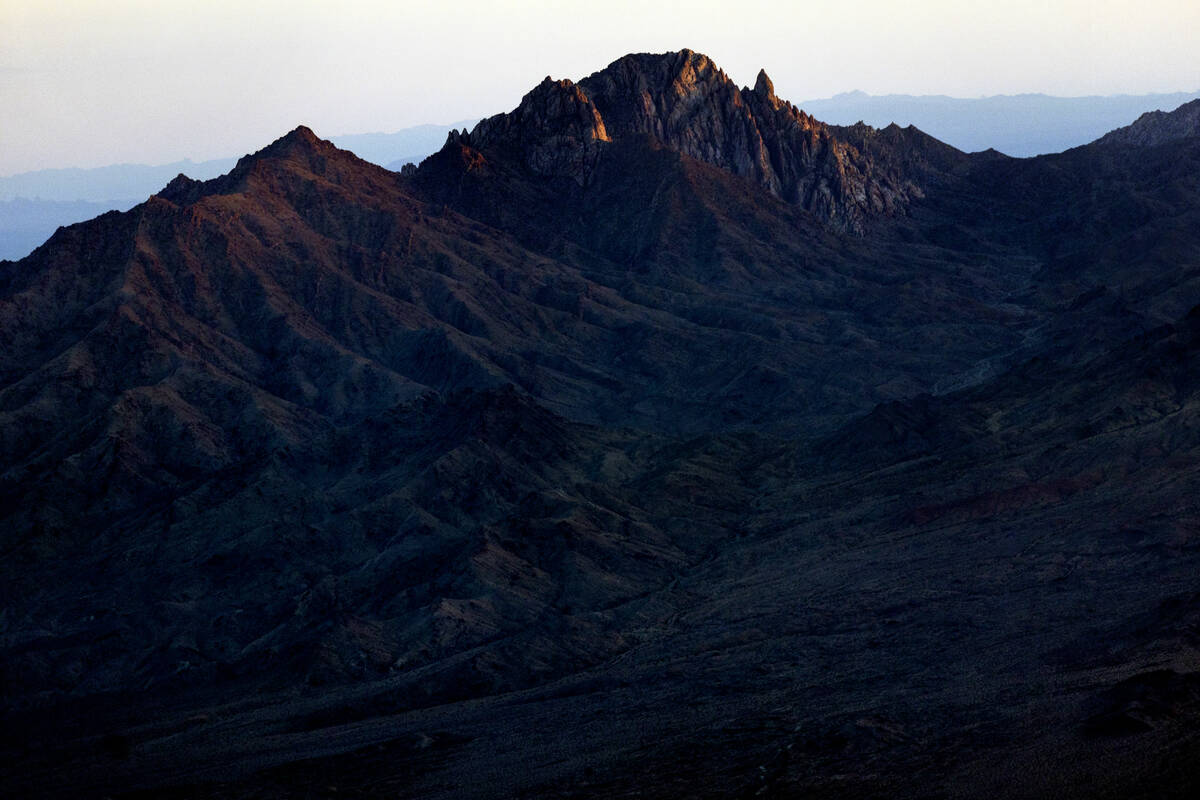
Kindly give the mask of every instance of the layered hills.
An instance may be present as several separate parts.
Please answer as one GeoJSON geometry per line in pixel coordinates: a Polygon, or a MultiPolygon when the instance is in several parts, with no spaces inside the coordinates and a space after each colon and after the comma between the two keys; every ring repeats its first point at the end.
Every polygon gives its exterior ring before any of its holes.
{"type": "Polygon", "coordinates": [[[1200,268],[1200,138],[1187,132],[1188,107],[1158,122],[1169,138],[1134,131],[1056,156],[1014,161],[996,153],[964,154],[914,129],[827,126],[777,97],[767,75],[740,89],[703,54],[630,55],[579,82],[546,79],[509,112],[452,135],[438,153],[400,174],[363,161],[300,127],[208,182],[180,176],[136,208],[62,229],[25,260],[0,263],[0,641],[7,796],[235,797],[902,796],[1184,796],[1194,789],[1200,671],[1197,626],[1197,280],[1200,268]]]}

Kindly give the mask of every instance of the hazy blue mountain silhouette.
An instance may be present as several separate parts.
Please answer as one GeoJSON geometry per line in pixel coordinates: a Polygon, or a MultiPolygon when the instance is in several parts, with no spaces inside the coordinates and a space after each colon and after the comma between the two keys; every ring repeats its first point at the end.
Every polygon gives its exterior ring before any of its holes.
{"type": "Polygon", "coordinates": [[[930,135],[967,152],[975,152],[991,148],[1017,158],[1058,152],[1090,142],[1115,128],[1130,124],[1144,112],[1157,110],[1169,111],[1188,101],[1200,96],[1200,92],[1164,94],[1058,97],[1041,94],[999,95],[980,98],[958,98],[941,95],[873,95],[856,91],[802,102],[799,107],[829,124],[850,125],[860,120],[878,128],[894,122],[902,126],[914,125],[930,135]]]}
{"type": "Polygon", "coordinates": [[[59,227],[90,219],[110,210],[126,211],[142,201],[134,199],[94,202],[83,200],[36,200],[20,197],[13,199],[0,201],[0,259],[14,260],[22,257],[41,244],[59,227]]]}

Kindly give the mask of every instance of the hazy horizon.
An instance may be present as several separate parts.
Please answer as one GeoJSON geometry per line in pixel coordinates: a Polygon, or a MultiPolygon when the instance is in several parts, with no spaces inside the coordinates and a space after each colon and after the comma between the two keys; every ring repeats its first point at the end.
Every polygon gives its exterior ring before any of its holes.
{"type": "Polygon", "coordinates": [[[1175,0],[1092,2],[973,4],[933,0],[900,5],[869,0],[848,13],[834,2],[776,3],[749,0],[732,7],[718,2],[642,4],[623,0],[607,3],[601,15],[591,4],[576,22],[572,4],[528,0],[510,3],[349,2],[334,8],[322,4],[269,1],[247,4],[218,0],[203,5],[125,0],[106,3],[66,0],[49,7],[23,0],[0,0],[0,102],[7,119],[0,131],[0,175],[50,168],[208,160],[253,151],[302,122],[324,136],[389,131],[510,110],[544,75],[580,79],[628,52],[663,52],[688,47],[711,56],[739,85],[751,85],[760,66],[770,74],[780,96],[797,102],[845,93],[941,95],[970,99],[998,95],[1043,94],[1060,97],[1186,93],[1200,89],[1200,53],[1192,40],[1200,25],[1200,4],[1175,0]]]}
{"type": "MultiPolygon", "coordinates": [[[[902,93],[874,94],[856,90],[842,91],[826,97],[815,97],[799,100],[784,98],[797,104],[802,110],[810,111],[819,103],[857,97],[879,100],[898,98],[918,100],[985,101],[1012,98],[1040,97],[1060,101],[1155,98],[1200,97],[1200,89],[1192,91],[1166,92],[1153,92],[1141,94],[1122,94],[1066,96],[1032,92],[1017,94],[1001,94],[976,97],[958,97],[954,95],[902,93]]],[[[167,160],[148,162],[127,161],[86,165],[76,164],[63,164],[0,174],[0,179],[34,172],[57,171],[84,171],[120,167],[159,167],[190,163],[200,165],[237,158],[260,149],[297,126],[307,124],[301,121],[287,130],[281,130],[275,135],[242,152],[230,152],[210,158],[199,159],[186,154],[167,160]]],[[[442,130],[447,128],[464,126],[464,120],[450,123],[424,122],[396,130],[348,131],[329,132],[314,130],[321,138],[332,140],[393,134],[423,128],[442,130]]],[[[849,124],[855,120],[845,121],[832,117],[827,119],[816,113],[817,119],[832,124],[849,124]]],[[[479,114],[472,119],[482,119],[479,114]]],[[[1173,110],[1165,107],[1160,110],[1173,110]]]]}

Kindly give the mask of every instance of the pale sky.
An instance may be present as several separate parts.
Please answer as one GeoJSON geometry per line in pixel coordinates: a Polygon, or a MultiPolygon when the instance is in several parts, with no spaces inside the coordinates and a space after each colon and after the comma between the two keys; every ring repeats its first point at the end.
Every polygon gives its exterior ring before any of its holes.
{"type": "Polygon", "coordinates": [[[1011,0],[1002,3],[965,0],[815,0],[811,2],[604,0],[589,2],[421,0],[0,0],[0,175],[42,168],[210,159],[256,150],[302,122],[323,136],[398,129],[423,123],[443,123],[510,110],[544,75],[579,79],[629,52],[662,52],[688,47],[710,55],[738,84],[752,84],[759,67],[767,68],[779,96],[796,101],[857,89],[873,93],[946,94],[963,97],[1034,92],[1065,96],[1200,90],[1200,0],[1011,0]]]}

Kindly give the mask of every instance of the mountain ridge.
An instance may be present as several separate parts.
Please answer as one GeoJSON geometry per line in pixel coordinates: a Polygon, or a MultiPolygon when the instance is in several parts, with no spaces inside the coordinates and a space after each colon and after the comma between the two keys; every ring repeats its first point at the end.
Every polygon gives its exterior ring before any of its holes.
{"type": "Polygon", "coordinates": [[[861,230],[868,215],[901,213],[911,195],[920,195],[916,184],[899,182],[894,175],[876,176],[871,161],[833,137],[829,129],[786,101],[779,101],[765,72],[760,71],[754,88],[739,88],[705,56],[686,49],[677,53],[629,55],[577,83],[547,79],[524,98],[513,115],[500,115],[482,121],[463,142],[477,148],[501,147],[517,150],[527,166],[542,175],[561,175],[586,183],[598,151],[613,138],[644,133],[685,154],[753,180],[775,196],[801,206],[843,229],[861,230]],[[545,159],[543,149],[556,154],[566,153],[567,163],[545,159]],[[533,139],[513,140],[516,132],[533,139]]]}
{"type": "MultiPolygon", "coordinates": [[[[158,190],[176,174],[187,173],[193,179],[204,180],[221,176],[235,165],[236,158],[198,162],[185,160],[162,165],[129,164],[90,168],[67,168],[32,171],[0,178],[0,232],[0,258],[13,260],[23,257],[48,238],[57,227],[82,221],[104,210],[127,210],[158,190]]],[[[352,134],[331,137],[344,148],[353,150],[367,160],[398,171],[404,163],[417,161],[439,148],[450,125],[423,125],[391,133],[352,134]]],[[[456,125],[475,122],[467,119],[456,125]]]]}
{"type": "Polygon", "coordinates": [[[1147,112],[1128,126],[1110,132],[1096,141],[1099,144],[1117,144],[1145,146],[1155,146],[1191,137],[1200,136],[1200,100],[1193,100],[1170,112],[1158,111],[1147,112]]]}

